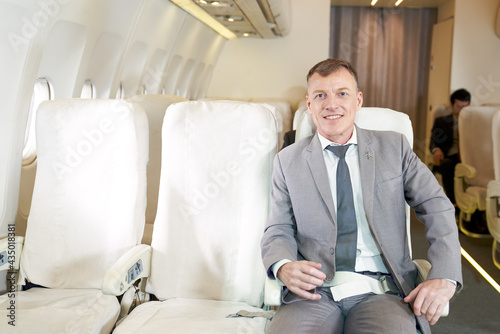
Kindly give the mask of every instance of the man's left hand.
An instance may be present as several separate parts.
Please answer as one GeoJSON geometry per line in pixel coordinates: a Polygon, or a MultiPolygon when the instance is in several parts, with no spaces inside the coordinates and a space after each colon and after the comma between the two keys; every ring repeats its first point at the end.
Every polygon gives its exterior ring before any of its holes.
{"type": "Polygon", "coordinates": [[[434,325],[439,319],[445,306],[454,295],[456,288],[454,283],[445,279],[432,279],[423,282],[416,287],[404,300],[407,304],[413,301],[413,310],[415,315],[419,317],[424,315],[431,325],[434,325]]]}

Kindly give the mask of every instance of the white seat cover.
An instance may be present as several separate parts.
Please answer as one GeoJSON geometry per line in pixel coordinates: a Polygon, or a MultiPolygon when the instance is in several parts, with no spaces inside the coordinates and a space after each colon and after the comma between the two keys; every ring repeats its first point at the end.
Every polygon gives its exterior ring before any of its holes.
{"type": "Polygon", "coordinates": [[[37,115],[37,131],[38,165],[25,243],[21,259],[21,273],[23,279],[50,288],[100,288],[105,271],[123,254],[141,240],[144,227],[147,151],[148,139],[147,120],[143,110],[139,106],[120,100],[81,100],[76,99],[50,101],[40,105],[37,115]]]}
{"type": "Polygon", "coordinates": [[[413,147],[413,130],[410,118],[407,114],[386,108],[372,107],[362,107],[356,114],[355,123],[361,128],[382,131],[393,131],[404,134],[411,147],[413,147]]]}
{"type": "MultiPolygon", "coordinates": [[[[16,333],[110,333],[121,309],[116,296],[103,295],[100,289],[105,273],[117,259],[132,247],[140,242],[144,226],[144,216],[146,204],[146,172],[148,145],[148,128],[145,113],[138,105],[117,100],[87,100],[74,99],[50,101],[41,104],[37,113],[37,132],[38,166],[31,209],[21,261],[21,283],[25,280],[47,287],[15,292],[16,310],[16,333]]],[[[8,294],[0,297],[1,317],[7,320],[7,306],[13,300],[8,294]]],[[[12,329],[6,320],[0,323],[0,333],[9,333],[12,329]]]]}
{"type": "Polygon", "coordinates": [[[10,305],[10,299],[7,295],[0,296],[0,307],[3,320],[0,325],[0,332],[4,333],[43,334],[66,333],[96,334],[103,333],[110,333],[115,323],[118,314],[121,309],[116,296],[104,295],[100,290],[92,289],[55,289],[33,288],[29,290],[16,293],[15,327],[7,326],[6,321],[10,320],[5,311],[10,305]]]}
{"type": "Polygon", "coordinates": [[[465,181],[470,185],[486,188],[489,181],[494,180],[493,156],[492,129],[491,125],[494,114],[500,109],[497,107],[490,107],[484,106],[476,107],[470,106],[465,108],[460,112],[459,119],[459,130],[460,136],[459,141],[461,162],[476,169],[476,176],[465,181]]]}
{"type": "Polygon", "coordinates": [[[250,311],[263,312],[261,308],[249,307],[246,303],[230,302],[224,302],[211,300],[179,299],[176,298],[161,302],[149,302],[142,305],[134,310],[113,333],[116,334],[137,334],[142,333],[146,334],[157,333],[177,333],[188,334],[211,333],[234,333],[263,334],[267,324],[267,319],[261,317],[251,318],[228,318],[227,316],[235,313],[243,309],[250,311]]]}
{"type": "Polygon", "coordinates": [[[210,102],[183,102],[172,105],[167,110],[163,124],[162,165],[158,211],[154,225],[152,248],[152,272],[146,289],[162,301],[154,312],[144,310],[154,306],[147,303],[140,306],[120,324],[115,333],[139,333],[148,331],[141,329],[130,329],[128,323],[141,322],[142,312],[153,312],[154,317],[148,320],[147,328],[162,328],[169,332],[187,333],[184,328],[178,326],[179,320],[164,317],[172,302],[179,299],[186,299],[187,309],[175,311],[193,316],[188,321],[201,321],[200,325],[206,333],[237,333],[243,323],[266,324],[260,319],[255,319],[230,322],[232,330],[218,331],[220,322],[226,324],[227,309],[233,313],[241,309],[251,310],[262,305],[265,273],[260,254],[260,241],[268,214],[271,170],[274,156],[277,150],[277,133],[273,114],[265,106],[244,102],[214,101],[210,102]],[[197,318],[196,314],[211,314],[213,311],[218,316],[197,318]],[[207,299],[220,303],[207,303],[207,299]]]}

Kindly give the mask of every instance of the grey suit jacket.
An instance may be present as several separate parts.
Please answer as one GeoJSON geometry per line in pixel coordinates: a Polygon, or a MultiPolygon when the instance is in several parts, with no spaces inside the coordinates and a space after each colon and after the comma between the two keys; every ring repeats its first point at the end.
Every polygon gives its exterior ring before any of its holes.
{"type": "MultiPolygon", "coordinates": [[[[445,278],[457,281],[459,290],[462,284],[460,246],[453,207],[433,175],[414,153],[404,135],[393,132],[374,131],[357,128],[359,160],[363,201],[368,223],[387,267],[401,292],[406,296],[415,286],[416,270],[411,258],[406,234],[405,201],[415,210],[418,219],[426,224],[427,237],[430,243],[428,258],[432,266],[428,279],[445,278]]],[[[335,272],[335,252],[337,225],[336,215],[319,137],[315,135],[304,139],[284,149],[277,154],[274,161],[270,213],[261,244],[263,261],[268,273],[272,277],[271,265],[282,259],[305,260],[321,263],[327,281],[332,280],[335,272]]],[[[419,322],[425,333],[430,326],[422,316],[419,322]]]]}

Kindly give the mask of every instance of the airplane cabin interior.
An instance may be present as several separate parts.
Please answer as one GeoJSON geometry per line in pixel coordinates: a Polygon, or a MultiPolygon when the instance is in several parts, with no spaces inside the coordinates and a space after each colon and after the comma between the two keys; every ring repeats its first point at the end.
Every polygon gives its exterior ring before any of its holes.
{"type": "MultiPolygon", "coordinates": [[[[343,58],[356,68],[364,102],[354,121],[360,128],[400,132],[442,186],[443,180],[430,148],[435,119],[451,114],[450,94],[461,88],[470,92],[470,103],[457,116],[460,138],[456,138],[461,161],[454,167],[454,190],[458,237],[461,245],[463,289],[451,299],[440,321],[432,327],[432,333],[498,333],[500,326],[500,43],[500,0],[101,0],[0,0],[0,322],[0,333],[265,333],[281,300],[282,287],[268,278],[262,260],[260,243],[269,213],[274,158],[286,146],[315,134],[317,129],[307,104],[307,73],[313,65],[327,58],[343,58]]],[[[405,226],[409,257],[413,258],[422,282],[430,270],[426,227],[406,204],[405,226]]]]}

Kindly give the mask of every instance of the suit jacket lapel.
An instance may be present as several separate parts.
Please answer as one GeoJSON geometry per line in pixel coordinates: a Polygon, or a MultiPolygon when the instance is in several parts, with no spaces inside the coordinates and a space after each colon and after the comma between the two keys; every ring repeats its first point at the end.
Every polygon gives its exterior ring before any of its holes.
{"type": "Polygon", "coordinates": [[[372,144],[372,139],[369,133],[357,127],[358,145],[358,154],[360,170],[361,186],[362,187],[363,203],[368,222],[370,223],[373,215],[373,199],[375,183],[375,168],[376,154],[372,144]]]}
{"type": "Polygon", "coordinates": [[[312,139],[307,149],[308,155],[306,159],[315,183],[318,190],[323,200],[328,208],[331,218],[334,223],[336,222],[335,217],[336,217],[334,205],[327,172],[325,162],[324,163],[323,151],[317,133],[312,139]]]}

